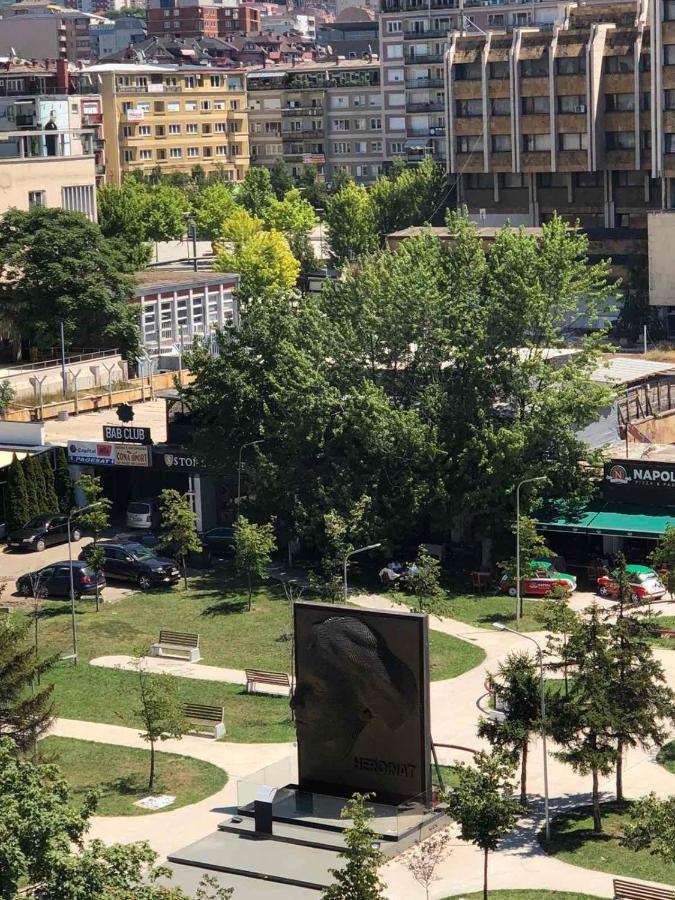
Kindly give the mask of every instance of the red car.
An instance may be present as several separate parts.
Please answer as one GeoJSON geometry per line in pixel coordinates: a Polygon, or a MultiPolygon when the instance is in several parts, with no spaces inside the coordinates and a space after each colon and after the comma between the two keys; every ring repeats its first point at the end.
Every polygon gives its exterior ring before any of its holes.
{"type": "MultiPolygon", "coordinates": [[[[576,577],[570,574],[557,572],[551,562],[541,561],[535,561],[530,564],[530,574],[523,579],[521,590],[521,595],[546,596],[557,586],[561,586],[570,591],[576,590],[576,577]]],[[[499,588],[501,592],[506,593],[513,597],[517,595],[516,585],[510,581],[509,577],[505,574],[500,581],[499,588]]]]}
{"type": "MultiPolygon", "coordinates": [[[[661,598],[667,590],[656,572],[647,566],[631,564],[626,566],[626,574],[628,578],[631,594],[631,601],[638,602],[644,600],[661,598]]],[[[598,591],[602,597],[617,598],[619,589],[617,569],[611,573],[598,578],[598,591]]]]}

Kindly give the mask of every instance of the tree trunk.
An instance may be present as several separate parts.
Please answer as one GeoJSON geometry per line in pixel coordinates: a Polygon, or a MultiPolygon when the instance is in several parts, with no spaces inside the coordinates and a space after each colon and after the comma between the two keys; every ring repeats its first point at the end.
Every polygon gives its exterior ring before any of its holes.
{"type": "Polygon", "coordinates": [[[563,656],[564,678],[565,695],[567,698],[569,694],[568,687],[568,669],[567,646],[567,635],[564,635],[563,644],[563,656]]]}
{"type": "Polygon", "coordinates": [[[248,586],[248,611],[250,612],[252,608],[252,583],[250,575],[247,576],[248,586]]]}
{"type": "Polygon", "coordinates": [[[188,591],[188,583],[185,557],[183,556],[181,561],[182,565],[184,584],[185,590],[188,591]]]}
{"type": "Polygon", "coordinates": [[[520,797],[520,802],[522,806],[527,806],[527,793],[526,789],[527,773],[528,747],[528,741],[526,740],[523,744],[522,748],[521,763],[520,797]]]}
{"type": "Polygon", "coordinates": [[[623,758],[624,742],[622,738],[619,737],[617,747],[616,778],[616,796],[617,802],[622,802],[624,798],[623,791],[623,758]]]}
{"type": "Polygon", "coordinates": [[[96,602],[96,612],[99,612],[100,608],[99,596],[98,573],[95,573],[96,583],[95,604],[96,602]]]}
{"type": "Polygon", "coordinates": [[[149,779],[148,790],[152,790],[154,785],[155,771],[155,746],[154,741],[150,741],[150,775],[149,779]]]}
{"type": "Polygon", "coordinates": [[[488,900],[488,850],[484,849],[483,881],[483,900],[488,900]]]}
{"type": "Polygon", "coordinates": [[[592,770],[592,791],[593,813],[593,829],[596,834],[602,833],[602,822],[599,795],[599,781],[597,768],[592,770]]]}
{"type": "Polygon", "coordinates": [[[491,537],[487,536],[483,536],[481,539],[481,568],[484,570],[491,568],[493,547],[493,541],[491,537]]]}

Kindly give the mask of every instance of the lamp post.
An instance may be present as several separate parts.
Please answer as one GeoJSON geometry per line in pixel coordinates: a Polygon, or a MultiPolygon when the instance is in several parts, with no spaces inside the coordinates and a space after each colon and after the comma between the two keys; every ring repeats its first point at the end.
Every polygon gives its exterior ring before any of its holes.
{"type": "Polygon", "coordinates": [[[540,673],[540,700],[541,732],[543,755],[544,797],[545,819],[545,832],[546,842],[550,841],[549,793],[548,786],[547,759],[546,728],[545,685],[544,675],[543,652],[541,647],[537,640],[526,634],[514,630],[500,622],[493,623],[494,628],[500,631],[507,631],[531,642],[536,646],[540,673]]]}
{"type": "Polygon", "coordinates": [[[71,616],[71,621],[73,652],[72,656],[75,666],[78,661],[77,631],[75,609],[75,600],[71,533],[71,520],[85,512],[100,505],[99,501],[72,511],[67,518],[67,537],[68,547],[69,573],[71,616]]]}
{"type": "Polygon", "coordinates": [[[256,440],[244,443],[239,449],[238,458],[238,470],[237,493],[237,514],[236,519],[238,524],[240,517],[241,486],[241,484],[242,452],[248,447],[258,445],[264,441],[261,439],[256,440]]]}
{"type": "Polygon", "coordinates": [[[351,551],[345,556],[343,566],[343,596],[345,603],[347,602],[348,584],[347,576],[348,562],[349,558],[357,554],[371,550],[376,549],[381,547],[381,542],[372,544],[351,551]]]}
{"type": "Polygon", "coordinates": [[[530,478],[524,479],[519,482],[516,489],[516,515],[517,519],[516,524],[516,627],[519,628],[521,613],[521,586],[520,563],[520,489],[525,484],[539,481],[546,480],[546,476],[536,476],[530,478]]]}

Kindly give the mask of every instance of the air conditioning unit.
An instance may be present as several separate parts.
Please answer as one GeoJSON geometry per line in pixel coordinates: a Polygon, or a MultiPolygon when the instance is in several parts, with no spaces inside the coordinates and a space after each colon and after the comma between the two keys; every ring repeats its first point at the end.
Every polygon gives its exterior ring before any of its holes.
{"type": "Polygon", "coordinates": [[[575,106],[574,111],[576,113],[585,113],[586,111],[586,106],[582,104],[575,106]]]}

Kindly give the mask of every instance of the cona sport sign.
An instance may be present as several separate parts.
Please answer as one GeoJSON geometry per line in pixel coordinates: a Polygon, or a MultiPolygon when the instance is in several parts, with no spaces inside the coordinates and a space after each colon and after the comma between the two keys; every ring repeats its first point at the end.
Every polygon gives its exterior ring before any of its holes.
{"type": "Polygon", "coordinates": [[[623,461],[614,460],[605,464],[604,473],[603,493],[610,499],[640,500],[646,496],[669,503],[675,503],[675,464],[655,461],[623,461]]]}

